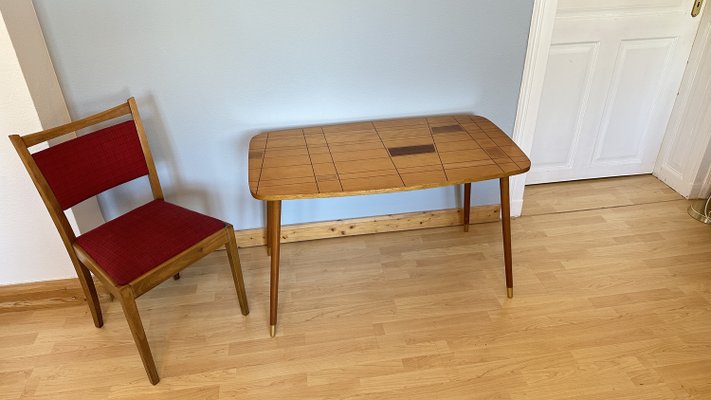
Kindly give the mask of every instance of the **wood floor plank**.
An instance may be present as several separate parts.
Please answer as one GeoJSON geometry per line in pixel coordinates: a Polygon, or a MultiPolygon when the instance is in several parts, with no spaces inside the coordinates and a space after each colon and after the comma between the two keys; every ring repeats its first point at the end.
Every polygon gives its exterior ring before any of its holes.
{"type": "Polygon", "coordinates": [[[686,216],[688,203],[651,176],[641,176],[527,188],[524,217],[512,221],[515,298],[506,299],[499,223],[473,225],[467,234],[457,227],[387,233],[283,244],[279,335],[270,339],[268,331],[269,260],[262,248],[240,249],[251,311],[248,317],[241,316],[224,252],[216,252],[182,272],[180,281],[169,280],[137,301],[162,380],[154,387],[146,379],[119,304],[102,297],[106,326],[95,329],[85,304],[0,313],[0,399],[268,399],[629,399],[711,399],[711,282],[711,228],[686,216]]]}

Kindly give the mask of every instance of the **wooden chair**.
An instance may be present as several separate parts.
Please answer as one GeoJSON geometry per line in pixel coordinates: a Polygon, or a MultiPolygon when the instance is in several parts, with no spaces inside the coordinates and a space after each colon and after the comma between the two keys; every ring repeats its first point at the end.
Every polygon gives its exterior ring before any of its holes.
{"type": "Polygon", "coordinates": [[[130,98],[126,103],[83,119],[54,128],[23,136],[11,135],[10,139],[23,162],[43,200],[59,232],[75,268],[83,289],[96,327],[102,327],[103,321],[99,300],[91,273],[100,280],[108,291],[120,300],[127,321],[150,381],[154,385],[160,381],[136,304],[136,298],[172,276],[177,279],[181,270],[216,249],[225,245],[243,316],[249,313],[245,289],[232,225],[164,201],[160,183],[134,98],[130,98]],[[148,175],[154,200],[77,237],[64,214],[65,210],[88,198],[126,182],[148,175]],[[69,133],[126,115],[130,115],[131,119],[31,154],[28,148],[69,133]]]}

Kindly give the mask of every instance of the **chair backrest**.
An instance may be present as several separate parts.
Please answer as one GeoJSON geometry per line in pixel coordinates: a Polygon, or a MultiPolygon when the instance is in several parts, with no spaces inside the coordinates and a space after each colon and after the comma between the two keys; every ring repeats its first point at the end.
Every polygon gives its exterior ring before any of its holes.
{"type": "Polygon", "coordinates": [[[63,211],[104,191],[139,177],[148,175],[154,199],[163,199],[163,194],[135,100],[131,97],[127,102],[92,116],[57,127],[24,136],[11,135],[10,138],[42,198],[69,252],[73,253],[72,245],[75,236],[63,211]],[[52,139],[120,117],[130,115],[130,120],[106,127],[34,153],[30,153],[29,148],[52,139]]]}
{"type": "Polygon", "coordinates": [[[34,161],[50,187],[62,209],[65,210],[88,198],[118,185],[148,174],[148,170],[135,127],[134,121],[127,121],[91,133],[32,154],[34,161]]]}

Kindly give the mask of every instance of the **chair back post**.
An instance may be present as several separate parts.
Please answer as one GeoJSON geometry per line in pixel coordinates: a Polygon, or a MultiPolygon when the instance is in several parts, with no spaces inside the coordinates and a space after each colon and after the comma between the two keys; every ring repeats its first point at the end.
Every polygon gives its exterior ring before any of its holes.
{"type": "Polygon", "coordinates": [[[96,124],[130,114],[134,122],[149,173],[149,179],[154,199],[163,199],[163,194],[135,99],[131,97],[125,103],[82,119],[49,129],[22,136],[15,134],[9,136],[11,141],[42,199],[54,223],[73,262],[78,262],[77,254],[73,246],[76,236],[60,204],[29,150],[31,147],[96,124]]]}
{"type": "Polygon", "coordinates": [[[154,199],[164,199],[164,197],[157,172],[148,141],[135,99],[134,97],[130,97],[127,102],[134,121],[147,166],[149,173],[149,181],[154,199]]]}
{"type": "Polygon", "coordinates": [[[20,135],[15,134],[9,136],[10,139],[41,197],[54,223],[73,262],[77,260],[73,244],[76,238],[75,234],[63,210],[50,187],[29,151],[26,143],[20,135]]]}

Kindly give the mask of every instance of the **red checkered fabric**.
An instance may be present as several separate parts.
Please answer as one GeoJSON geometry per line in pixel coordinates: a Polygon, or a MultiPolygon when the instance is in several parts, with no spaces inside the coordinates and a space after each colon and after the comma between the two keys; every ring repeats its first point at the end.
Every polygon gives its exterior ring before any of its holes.
{"type": "Polygon", "coordinates": [[[148,170],[134,122],[130,120],[94,132],[49,148],[33,154],[33,158],[44,176],[62,208],[67,209],[86,199],[118,185],[148,174],[148,170]]]}
{"type": "Polygon", "coordinates": [[[89,254],[118,285],[124,285],[192,246],[203,239],[225,227],[224,222],[161,200],[154,200],[78,237],[75,242],[89,254]]]}

